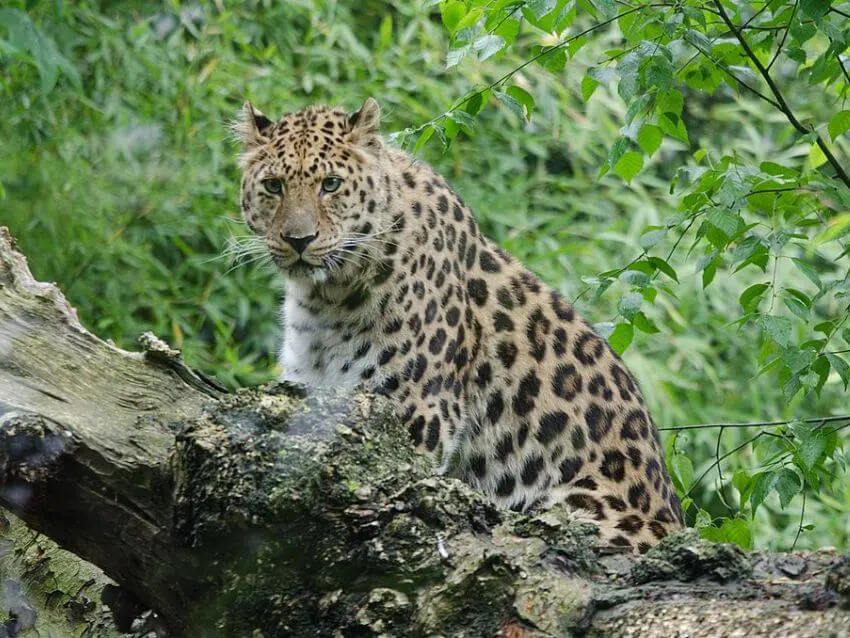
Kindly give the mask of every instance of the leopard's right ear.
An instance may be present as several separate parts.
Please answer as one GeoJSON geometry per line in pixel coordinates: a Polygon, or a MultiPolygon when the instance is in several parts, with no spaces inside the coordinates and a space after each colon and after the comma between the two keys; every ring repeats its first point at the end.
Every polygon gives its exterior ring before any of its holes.
{"type": "Polygon", "coordinates": [[[242,108],[238,117],[231,127],[234,134],[244,147],[248,148],[267,143],[269,140],[267,133],[274,122],[254,107],[249,101],[246,101],[242,108]]]}

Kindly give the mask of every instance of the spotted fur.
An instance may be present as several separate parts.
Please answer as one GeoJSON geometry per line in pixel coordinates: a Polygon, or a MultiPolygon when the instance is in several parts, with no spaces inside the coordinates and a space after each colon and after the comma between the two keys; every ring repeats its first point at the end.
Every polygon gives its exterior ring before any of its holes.
{"type": "Polygon", "coordinates": [[[283,378],[313,386],[352,386],[362,383],[395,401],[417,448],[436,456],[443,471],[452,471],[505,507],[526,511],[562,502],[599,523],[602,539],[609,544],[643,551],[683,523],[681,509],[665,467],[658,434],[635,382],[619,358],[567,301],[482,234],[470,209],[440,175],[403,152],[386,146],[379,134],[380,108],[371,98],[354,114],[317,105],[273,121],[247,105],[236,129],[243,143],[242,216],[253,231],[266,239],[268,250],[285,277],[283,378]]]}

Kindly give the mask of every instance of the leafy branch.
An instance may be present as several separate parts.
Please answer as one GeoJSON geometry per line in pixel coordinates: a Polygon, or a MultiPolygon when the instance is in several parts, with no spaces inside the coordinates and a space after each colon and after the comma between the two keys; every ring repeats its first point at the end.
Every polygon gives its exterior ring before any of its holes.
{"type": "Polygon", "coordinates": [[[850,189],[850,177],[819,134],[815,131],[804,126],[798,119],[790,107],[781,91],[767,69],[753,51],[740,29],[730,19],[720,0],[713,0],[720,16],[739,42],[742,48],[770,89],[775,99],[775,104],[786,117],[793,127],[803,135],[813,135],[816,142],[841,181],[850,189]]]}

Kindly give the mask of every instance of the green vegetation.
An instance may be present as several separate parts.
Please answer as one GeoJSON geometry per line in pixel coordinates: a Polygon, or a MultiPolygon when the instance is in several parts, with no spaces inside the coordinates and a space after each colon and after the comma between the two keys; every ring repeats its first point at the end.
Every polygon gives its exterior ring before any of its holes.
{"type": "Polygon", "coordinates": [[[138,334],[151,329],[185,351],[187,361],[233,386],[258,383],[273,377],[279,283],[268,264],[231,264],[225,256],[229,237],[248,233],[238,220],[238,175],[225,125],[247,98],[272,117],[317,101],[354,107],[371,94],[385,107],[385,130],[439,168],[478,212],[487,233],[563,292],[605,333],[638,376],[659,426],[667,430],[668,461],[693,522],[706,537],[772,547],[850,545],[850,492],[842,443],[848,431],[850,360],[850,109],[850,4],[824,1],[686,0],[676,3],[603,0],[366,0],[362,2],[233,0],[204,3],[17,0],[0,9],[0,133],[5,145],[0,160],[0,223],[11,227],[38,278],[59,282],[89,328],[131,349],[138,334]]]}

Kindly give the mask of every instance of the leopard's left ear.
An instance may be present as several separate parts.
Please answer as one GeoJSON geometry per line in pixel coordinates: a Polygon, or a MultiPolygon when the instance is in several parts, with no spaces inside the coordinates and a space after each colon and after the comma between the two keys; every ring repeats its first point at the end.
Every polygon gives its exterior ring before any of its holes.
{"type": "Polygon", "coordinates": [[[238,140],[242,143],[245,148],[261,145],[269,141],[267,134],[273,122],[261,112],[255,108],[249,101],[246,101],[237,119],[231,127],[238,140]]]}
{"type": "Polygon", "coordinates": [[[349,131],[352,141],[362,146],[377,148],[382,147],[382,142],[380,136],[380,126],[381,110],[377,101],[369,96],[358,110],[352,113],[348,117],[349,131]]]}

